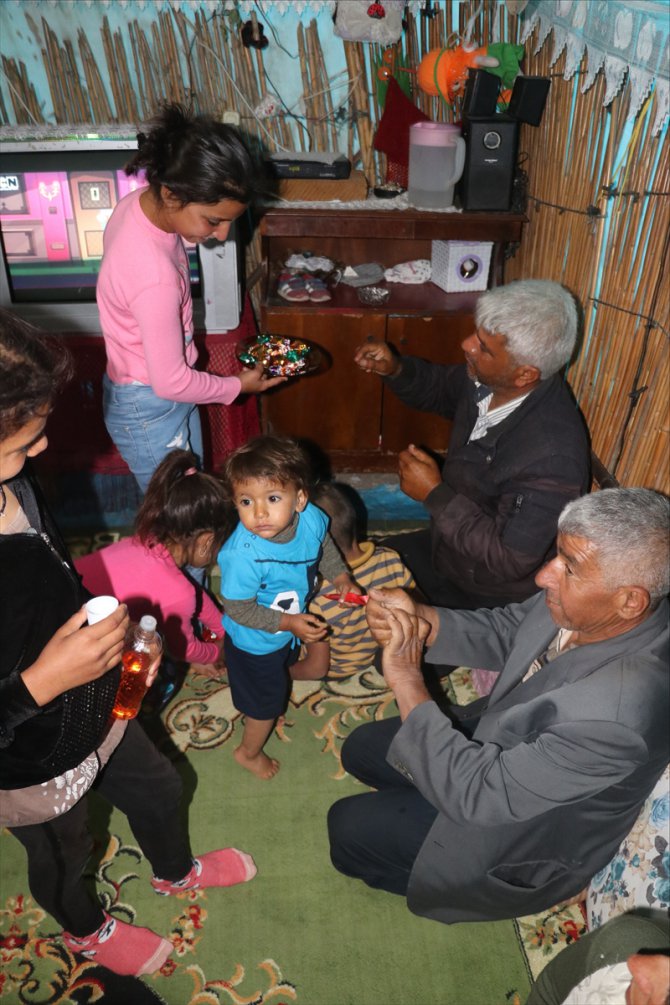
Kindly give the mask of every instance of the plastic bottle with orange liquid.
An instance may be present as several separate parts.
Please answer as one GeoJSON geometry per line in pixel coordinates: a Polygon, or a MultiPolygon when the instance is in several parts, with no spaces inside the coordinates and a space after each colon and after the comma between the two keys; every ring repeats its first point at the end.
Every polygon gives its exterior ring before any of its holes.
{"type": "Polygon", "coordinates": [[[121,719],[133,719],[137,714],[147,689],[147,675],[151,666],[162,651],[162,640],[156,629],[156,619],[150,615],[145,615],[131,631],[130,637],[122,656],[122,673],[112,713],[114,717],[121,719]]]}

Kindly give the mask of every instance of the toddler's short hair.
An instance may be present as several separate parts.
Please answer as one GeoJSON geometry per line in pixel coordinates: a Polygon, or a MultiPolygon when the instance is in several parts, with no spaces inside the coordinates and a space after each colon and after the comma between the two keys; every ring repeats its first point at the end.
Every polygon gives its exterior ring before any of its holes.
{"type": "Polygon", "coordinates": [[[312,479],[312,472],[309,458],[303,447],[293,438],[268,435],[262,435],[253,438],[233,452],[225,462],[222,474],[224,482],[231,499],[234,493],[234,485],[253,479],[276,479],[282,486],[291,485],[308,492],[312,479]]]}

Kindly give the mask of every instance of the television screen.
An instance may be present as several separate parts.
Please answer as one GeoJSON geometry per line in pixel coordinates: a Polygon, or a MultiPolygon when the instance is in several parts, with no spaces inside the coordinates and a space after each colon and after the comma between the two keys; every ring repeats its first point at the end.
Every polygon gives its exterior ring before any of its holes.
{"type": "MultiPolygon", "coordinates": [[[[96,282],[102,256],[104,228],[117,202],[130,192],[147,184],[143,176],[126,176],[124,166],[132,156],[132,149],[98,149],[93,142],[72,150],[37,149],[7,152],[0,147],[0,231],[11,304],[95,301],[96,282]]],[[[193,295],[200,293],[200,273],[196,246],[187,244],[193,295]]]]}
{"type": "MultiPolygon", "coordinates": [[[[131,191],[147,184],[142,176],[126,176],[124,168],[136,148],[135,128],[131,124],[96,126],[96,132],[75,132],[72,126],[0,126],[0,305],[47,329],[62,332],[101,333],[95,297],[95,287],[101,261],[104,228],[118,201],[131,191]]],[[[234,226],[224,244],[212,240],[197,246],[185,243],[190,265],[195,328],[207,332],[222,332],[238,327],[243,299],[243,251],[234,226]]]]}

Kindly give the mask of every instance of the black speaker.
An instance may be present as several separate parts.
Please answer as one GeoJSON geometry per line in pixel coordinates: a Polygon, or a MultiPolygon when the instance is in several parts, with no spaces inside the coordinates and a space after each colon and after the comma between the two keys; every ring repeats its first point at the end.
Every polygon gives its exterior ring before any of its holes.
{"type": "Polygon", "coordinates": [[[508,115],[511,117],[534,126],[538,126],[541,120],[551,81],[548,77],[519,76],[515,80],[508,108],[508,115]]]}
{"type": "Polygon", "coordinates": [[[463,121],[471,117],[477,117],[494,116],[500,84],[499,78],[483,69],[477,69],[469,68],[468,77],[466,81],[461,116],[463,121]]]}
{"type": "Polygon", "coordinates": [[[461,205],[466,211],[506,211],[510,208],[518,145],[518,122],[506,116],[497,115],[492,117],[470,118],[464,126],[463,134],[466,141],[466,154],[464,170],[459,186],[461,205]]]}

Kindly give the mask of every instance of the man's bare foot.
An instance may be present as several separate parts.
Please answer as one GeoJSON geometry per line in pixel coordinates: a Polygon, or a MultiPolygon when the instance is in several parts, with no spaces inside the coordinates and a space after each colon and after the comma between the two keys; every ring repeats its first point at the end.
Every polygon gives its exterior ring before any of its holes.
{"type": "Polygon", "coordinates": [[[233,751],[233,755],[237,762],[243,767],[261,778],[266,779],[272,778],[278,771],[280,767],[279,763],[276,759],[268,757],[263,751],[253,757],[248,756],[240,746],[233,751]]]}

